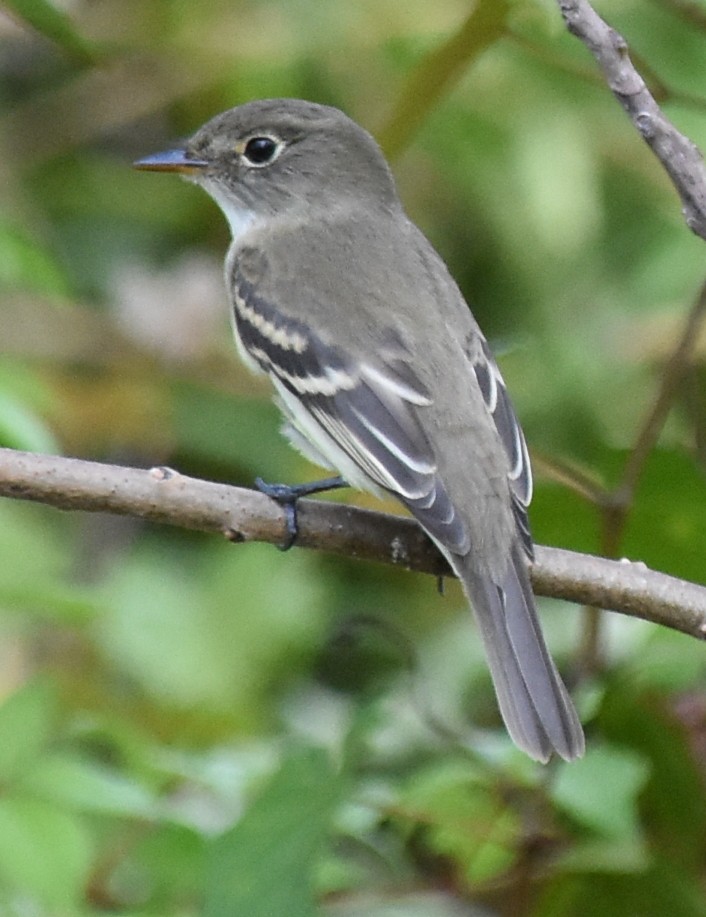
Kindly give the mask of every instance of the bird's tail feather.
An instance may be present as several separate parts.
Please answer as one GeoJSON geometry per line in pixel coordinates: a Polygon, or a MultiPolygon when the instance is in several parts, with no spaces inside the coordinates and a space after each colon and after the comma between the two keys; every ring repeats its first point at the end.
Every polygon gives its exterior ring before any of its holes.
{"type": "Polygon", "coordinates": [[[554,751],[567,761],[582,756],[585,748],[583,731],[574,706],[547,649],[538,621],[526,563],[520,545],[515,544],[504,582],[497,584],[488,577],[480,576],[472,569],[470,556],[453,555],[449,559],[461,580],[472,604],[481,632],[502,717],[514,742],[535,760],[546,762],[554,751]]]}

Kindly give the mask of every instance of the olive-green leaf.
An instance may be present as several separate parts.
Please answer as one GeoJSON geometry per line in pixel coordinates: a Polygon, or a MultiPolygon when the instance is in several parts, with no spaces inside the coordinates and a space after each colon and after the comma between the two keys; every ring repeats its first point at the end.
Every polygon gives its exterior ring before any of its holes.
{"type": "Polygon", "coordinates": [[[208,863],[205,917],[230,917],[241,914],[251,917],[268,917],[285,914],[289,917],[313,917],[316,912],[312,878],[329,825],[333,808],[340,796],[342,780],[333,769],[327,755],[322,750],[302,748],[290,753],[259,797],[235,826],[213,842],[208,863]]]}

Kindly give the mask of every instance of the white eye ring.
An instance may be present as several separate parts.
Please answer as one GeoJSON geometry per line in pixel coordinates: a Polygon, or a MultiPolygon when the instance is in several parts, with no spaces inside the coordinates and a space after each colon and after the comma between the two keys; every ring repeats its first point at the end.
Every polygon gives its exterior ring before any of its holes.
{"type": "Polygon", "coordinates": [[[243,143],[241,155],[248,165],[259,168],[269,165],[276,160],[283,148],[284,144],[278,138],[265,134],[252,136],[243,143]]]}

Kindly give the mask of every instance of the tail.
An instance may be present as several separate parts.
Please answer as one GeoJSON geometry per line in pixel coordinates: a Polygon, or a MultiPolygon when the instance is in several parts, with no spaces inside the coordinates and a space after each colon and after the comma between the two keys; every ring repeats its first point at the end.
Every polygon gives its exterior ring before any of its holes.
{"type": "Polygon", "coordinates": [[[512,740],[533,759],[546,763],[554,751],[567,761],[583,756],[585,746],[583,731],[573,703],[549,654],[538,621],[526,563],[521,547],[515,543],[505,580],[499,586],[489,578],[479,576],[471,567],[470,555],[449,557],[453,567],[461,579],[473,607],[481,632],[501,714],[512,740]]]}

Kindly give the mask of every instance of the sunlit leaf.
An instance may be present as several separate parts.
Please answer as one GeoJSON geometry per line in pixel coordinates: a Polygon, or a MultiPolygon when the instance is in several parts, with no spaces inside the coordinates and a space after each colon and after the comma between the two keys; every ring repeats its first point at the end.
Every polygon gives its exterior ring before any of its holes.
{"type": "Polygon", "coordinates": [[[518,813],[503,798],[502,794],[468,763],[451,761],[429,768],[414,776],[395,807],[413,825],[417,821],[423,838],[423,842],[432,855],[448,857],[451,862],[457,863],[470,884],[483,883],[494,879],[511,869],[517,858],[521,826],[518,813]]]}
{"type": "Polygon", "coordinates": [[[8,393],[0,391],[0,443],[5,447],[19,449],[24,451],[54,454],[60,453],[61,449],[58,442],[45,422],[26,405],[8,393]]]}
{"type": "Polygon", "coordinates": [[[72,755],[55,753],[47,756],[33,768],[27,779],[23,783],[24,791],[78,812],[90,812],[116,816],[130,816],[140,818],[153,818],[158,813],[153,796],[134,781],[119,773],[97,763],[72,755]]]}
{"type": "Polygon", "coordinates": [[[637,806],[638,796],[646,782],[649,772],[648,764],[636,755],[615,748],[599,747],[589,747],[585,757],[560,770],[552,792],[556,801],[574,817],[605,837],[620,838],[636,837],[639,833],[638,812],[637,806]]]}
{"type": "Polygon", "coordinates": [[[82,900],[90,864],[91,844],[86,830],[78,820],[50,804],[26,797],[7,795],[0,799],[0,883],[33,899],[54,913],[72,913],[82,900]]]}

